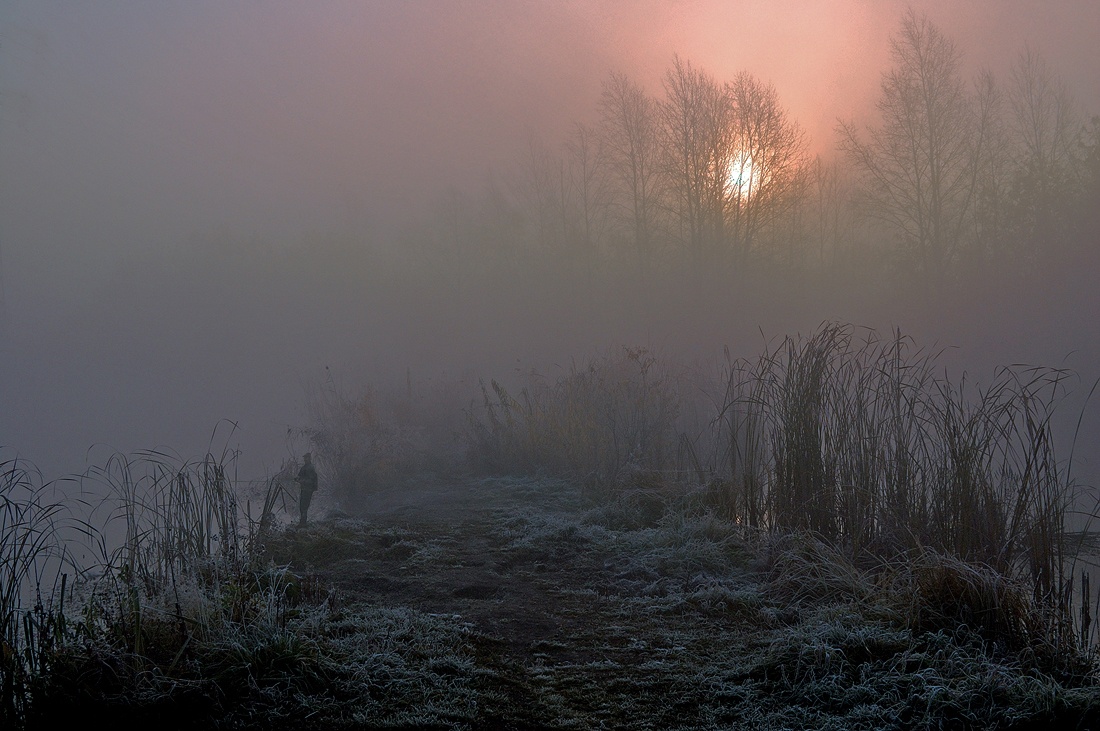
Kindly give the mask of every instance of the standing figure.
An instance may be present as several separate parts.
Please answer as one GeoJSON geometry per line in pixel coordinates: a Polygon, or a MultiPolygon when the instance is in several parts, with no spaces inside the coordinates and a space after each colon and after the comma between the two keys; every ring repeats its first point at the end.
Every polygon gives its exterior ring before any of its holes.
{"type": "Polygon", "coordinates": [[[312,463],[310,453],[305,453],[304,462],[298,473],[296,480],[300,487],[300,519],[299,526],[304,527],[307,522],[307,514],[313,494],[318,489],[318,474],[312,463]]]}

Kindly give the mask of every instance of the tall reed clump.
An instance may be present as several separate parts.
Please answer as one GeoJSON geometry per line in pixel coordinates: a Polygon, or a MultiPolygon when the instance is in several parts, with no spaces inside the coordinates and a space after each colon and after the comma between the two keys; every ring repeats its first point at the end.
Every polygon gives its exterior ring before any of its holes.
{"type": "Polygon", "coordinates": [[[63,492],[14,461],[0,463],[0,677],[0,726],[50,725],[84,708],[118,704],[118,712],[140,714],[175,702],[182,694],[200,695],[206,703],[236,702],[252,697],[265,672],[278,674],[278,683],[312,682],[302,666],[310,654],[291,624],[304,586],[284,568],[269,565],[263,554],[261,536],[238,504],[232,471],[235,455],[229,451],[186,462],[161,452],[144,452],[132,457],[117,454],[78,478],[81,495],[48,496],[63,492]]]}
{"type": "MultiPolygon", "coordinates": [[[[982,567],[968,576],[997,576],[1030,588],[1032,610],[1044,614],[1043,633],[1058,645],[1074,637],[1069,607],[1065,520],[1073,497],[1069,466],[1056,458],[1051,420],[1069,374],[1064,370],[1016,367],[999,369],[990,384],[978,388],[963,378],[956,383],[936,372],[937,353],[917,349],[899,332],[884,340],[871,331],[858,340],[849,325],[827,324],[808,338],[787,338],[752,361],[729,362],[726,393],[719,419],[724,440],[722,480],[717,482],[718,501],[729,518],[748,526],[811,532],[827,540],[851,546],[853,552],[906,558],[910,566],[929,568],[929,556],[946,557],[918,578],[950,566],[982,567]]],[[[930,584],[915,579],[914,588],[931,592],[930,584]]]]}
{"type": "Polygon", "coordinates": [[[622,352],[595,359],[583,368],[575,366],[554,382],[535,374],[515,396],[495,380],[482,385],[481,407],[471,410],[468,433],[469,459],[476,468],[487,471],[524,473],[534,471],[576,477],[591,487],[609,488],[632,475],[656,474],[674,467],[677,445],[676,422],[681,404],[673,378],[657,364],[656,358],[643,348],[623,348],[622,352]]]}
{"type": "Polygon", "coordinates": [[[180,670],[197,645],[219,642],[256,622],[284,629],[290,607],[300,589],[297,579],[278,567],[264,565],[261,536],[241,510],[232,478],[233,454],[209,455],[198,461],[181,461],[159,452],[142,452],[133,457],[116,455],[84,476],[93,492],[105,486],[111,491],[100,507],[102,528],[87,530],[99,545],[99,577],[89,584],[82,628],[134,663],[135,670],[150,662],[164,669],[180,670]]]}
{"type": "Polygon", "coordinates": [[[26,714],[35,679],[50,671],[55,653],[68,635],[64,604],[68,579],[68,557],[64,543],[60,538],[60,528],[69,518],[61,502],[50,496],[48,487],[33,469],[16,459],[0,461],[0,725],[11,726],[26,714]]]}

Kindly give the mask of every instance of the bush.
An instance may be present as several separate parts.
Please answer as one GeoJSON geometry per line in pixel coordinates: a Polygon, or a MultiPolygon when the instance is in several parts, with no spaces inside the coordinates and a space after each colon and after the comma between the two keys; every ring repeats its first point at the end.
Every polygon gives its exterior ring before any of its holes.
{"type": "MultiPolygon", "coordinates": [[[[356,398],[340,394],[330,378],[309,400],[311,425],[301,431],[309,443],[314,462],[322,479],[320,494],[328,496],[345,511],[355,512],[370,493],[393,485],[403,478],[420,470],[426,465],[429,450],[426,425],[434,418],[423,414],[418,418],[410,414],[411,394],[406,398],[391,397],[386,403],[373,389],[356,398]]],[[[295,458],[283,467],[288,480],[296,475],[298,464],[295,458]]]]}
{"type": "Polygon", "coordinates": [[[473,468],[486,472],[519,474],[538,471],[581,479],[587,486],[612,491],[616,486],[644,482],[660,482],[660,474],[675,467],[676,423],[681,402],[673,379],[644,348],[624,348],[621,353],[592,360],[585,368],[572,367],[568,373],[552,383],[535,373],[515,397],[497,381],[482,385],[482,408],[471,411],[468,432],[468,456],[473,468]]]}

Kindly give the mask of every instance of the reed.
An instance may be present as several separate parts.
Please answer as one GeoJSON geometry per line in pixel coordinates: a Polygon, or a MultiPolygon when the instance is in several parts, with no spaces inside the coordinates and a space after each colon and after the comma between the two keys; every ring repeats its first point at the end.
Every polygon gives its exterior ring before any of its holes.
{"type": "Polygon", "coordinates": [[[63,503],[54,496],[51,483],[43,483],[41,476],[33,467],[16,458],[0,462],[0,720],[7,722],[20,718],[26,713],[35,679],[51,669],[54,655],[69,633],[65,612],[65,599],[72,567],[66,545],[60,538],[62,527],[71,518],[63,503]]]}
{"type": "Polygon", "coordinates": [[[481,383],[481,408],[471,410],[467,435],[469,460],[475,468],[486,472],[522,474],[536,471],[578,479],[591,489],[609,493],[629,482],[666,479],[663,474],[675,468],[678,440],[676,422],[681,404],[676,382],[646,349],[623,348],[621,352],[593,359],[584,368],[573,364],[567,373],[553,382],[534,372],[515,397],[500,382],[481,383]]]}
{"type": "MultiPolygon", "coordinates": [[[[167,701],[226,670],[223,691],[248,695],[248,683],[233,688],[225,663],[270,663],[294,649],[310,650],[291,626],[298,602],[315,589],[285,568],[273,565],[263,555],[262,541],[250,540],[271,526],[255,527],[238,503],[233,469],[236,453],[226,450],[190,462],[158,450],[129,455],[115,454],[77,479],[79,498],[42,479],[34,469],[15,459],[0,463],[0,720],[7,728],[33,724],[62,708],[80,708],[82,703],[98,704],[113,693],[149,706],[167,701]],[[91,547],[93,559],[74,560],[91,547]]],[[[261,520],[272,520],[274,501],[269,494],[261,520]]],[[[293,667],[294,657],[276,661],[293,667]]]]}
{"type": "MultiPolygon", "coordinates": [[[[447,451],[437,430],[446,420],[444,415],[423,409],[435,402],[436,393],[428,397],[415,390],[410,376],[405,393],[368,389],[357,397],[342,391],[330,374],[325,383],[308,393],[309,425],[301,430],[322,480],[321,495],[345,511],[355,512],[368,500],[371,493],[393,487],[409,476],[422,470],[429,457],[430,445],[439,453],[447,451]]],[[[296,459],[287,465],[293,474],[298,466],[296,459]]]]}
{"type": "Polygon", "coordinates": [[[1072,374],[1056,368],[999,368],[988,385],[976,386],[963,377],[957,383],[938,373],[936,352],[921,350],[899,332],[884,340],[872,331],[857,338],[851,326],[829,323],[807,338],[786,338],[754,360],[728,362],[725,399],[717,419],[724,441],[716,492],[721,511],[738,524],[781,531],[809,532],[827,541],[846,546],[853,556],[904,557],[908,565],[921,566],[940,555],[943,577],[964,565],[1030,587],[1031,612],[1045,616],[1044,639],[1059,645],[1071,644],[1075,636],[1070,608],[1066,518],[1074,499],[1070,464],[1057,458],[1052,419],[1072,374]]]}

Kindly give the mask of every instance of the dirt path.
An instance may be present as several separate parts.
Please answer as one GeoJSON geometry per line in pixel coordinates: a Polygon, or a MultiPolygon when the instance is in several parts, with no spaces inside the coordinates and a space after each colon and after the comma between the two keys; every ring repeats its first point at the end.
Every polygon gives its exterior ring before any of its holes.
{"type": "Polygon", "coordinates": [[[555,645],[576,627],[577,591],[590,585],[603,571],[605,557],[582,541],[569,541],[569,519],[575,520],[583,505],[578,493],[562,482],[505,480],[428,480],[372,496],[367,510],[356,519],[336,519],[301,532],[276,560],[301,563],[321,581],[335,586],[345,601],[387,606],[407,606],[430,613],[458,615],[513,656],[526,656],[536,644],[555,645]],[[562,517],[564,535],[528,536],[532,515],[550,523],[562,517]]]}
{"type": "Polygon", "coordinates": [[[945,634],[914,637],[890,612],[846,590],[847,574],[820,573],[829,563],[807,563],[797,541],[789,546],[792,574],[771,584],[757,547],[747,545],[734,526],[671,506],[662,521],[638,505],[589,506],[576,487],[560,480],[514,479],[424,480],[372,496],[362,516],[329,518],[301,531],[282,531],[269,547],[272,559],[326,587],[336,587],[341,605],[369,614],[412,618],[381,629],[380,649],[396,657],[375,686],[388,694],[385,728],[544,729],[906,728],[936,726],[985,727],[1052,722],[1051,696],[1034,694],[1030,679],[986,653],[981,644],[956,644],[945,634]],[[820,598],[791,602],[791,593],[811,597],[820,589],[820,598]]]}

